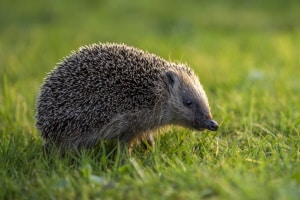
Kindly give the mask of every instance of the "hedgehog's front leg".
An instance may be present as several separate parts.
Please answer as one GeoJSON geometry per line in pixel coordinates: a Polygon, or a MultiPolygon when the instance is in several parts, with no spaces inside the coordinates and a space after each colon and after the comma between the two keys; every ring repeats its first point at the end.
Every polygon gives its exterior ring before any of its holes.
{"type": "Polygon", "coordinates": [[[134,146],[137,145],[141,145],[145,150],[148,149],[155,149],[155,141],[153,137],[152,131],[148,131],[145,133],[139,134],[139,135],[132,138],[131,138],[126,142],[128,146],[128,151],[130,155],[132,151],[134,146]]]}
{"type": "Polygon", "coordinates": [[[151,128],[147,123],[142,116],[144,116],[140,113],[146,113],[141,111],[137,113],[134,113],[120,114],[111,119],[109,123],[104,126],[98,133],[99,133],[97,137],[98,139],[102,138],[103,139],[117,139],[126,146],[128,147],[128,153],[132,152],[132,150],[133,146],[137,143],[141,143],[141,141],[149,145],[154,146],[154,141],[151,132],[151,128]]]}
{"type": "Polygon", "coordinates": [[[148,149],[150,146],[153,150],[155,147],[155,140],[154,140],[152,131],[150,132],[148,132],[144,134],[143,135],[140,140],[141,140],[141,143],[145,149],[148,149]]]}

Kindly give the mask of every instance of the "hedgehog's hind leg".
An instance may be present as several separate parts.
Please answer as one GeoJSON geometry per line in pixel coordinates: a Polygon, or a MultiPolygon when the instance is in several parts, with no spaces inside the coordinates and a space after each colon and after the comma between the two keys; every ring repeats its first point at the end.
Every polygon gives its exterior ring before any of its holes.
{"type": "Polygon", "coordinates": [[[53,147],[53,145],[51,141],[45,141],[43,145],[42,144],[42,149],[45,154],[49,155],[53,147]]]}
{"type": "Polygon", "coordinates": [[[54,150],[54,152],[58,152],[62,158],[65,154],[67,149],[66,147],[56,140],[52,140],[48,138],[49,139],[46,139],[42,147],[43,152],[47,155],[50,155],[54,150]]]}

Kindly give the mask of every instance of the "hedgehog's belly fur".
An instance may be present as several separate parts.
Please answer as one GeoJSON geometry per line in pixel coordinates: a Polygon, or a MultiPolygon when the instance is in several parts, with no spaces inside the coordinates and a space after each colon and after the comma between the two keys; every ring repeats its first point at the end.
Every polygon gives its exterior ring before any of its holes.
{"type": "Polygon", "coordinates": [[[64,149],[73,148],[88,148],[92,147],[97,144],[100,139],[117,139],[124,143],[129,143],[148,134],[149,130],[153,130],[159,126],[161,122],[151,122],[156,114],[152,112],[149,108],[145,110],[141,110],[135,113],[118,114],[112,118],[106,123],[100,123],[96,126],[90,127],[87,125],[76,122],[69,121],[63,123],[51,124],[48,126],[44,126],[40,128],[42,131],[42,135],[46,141],[46,143],[53,143],[57,146],[64,149]]]}

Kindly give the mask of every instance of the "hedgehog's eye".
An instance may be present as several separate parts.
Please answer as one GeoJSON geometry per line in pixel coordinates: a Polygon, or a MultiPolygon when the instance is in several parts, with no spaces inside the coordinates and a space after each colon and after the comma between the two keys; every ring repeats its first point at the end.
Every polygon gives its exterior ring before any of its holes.
{"type": "Polygon", "coordinates": [[[186,106],[190,106],[194,103],[190,100],[184,100],[184,105],[186,106]]]}

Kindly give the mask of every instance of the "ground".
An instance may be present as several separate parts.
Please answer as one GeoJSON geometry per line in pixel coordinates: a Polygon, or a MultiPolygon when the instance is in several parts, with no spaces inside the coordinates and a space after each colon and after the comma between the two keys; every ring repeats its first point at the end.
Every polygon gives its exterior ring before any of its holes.
{"type": "Polygon", "coordinates": [[[85,1],[24,1],[18,2],[3,0],[0,5],[0,199],[9,199],[176,199],[300,199],[300,69],[300,1],[281,1],[277,0],[253,1],[192,1],[167,0],[163,1],[85,1]],[[35,100],[44,77],[62,58],[80,46],[97,42],[121,42],[155,53],[168,60],[186,63],[196,71],[207,93],[213,114],[220,127],[217,132],[198,132],[176,127],[168,127],[158,132],[155,149],[144,150],[140,145],[134,149],[131,157],[121,152],[120,148],[113,143],[101,143],[93,151],[67,155],[62,159],[55,150],[48,157],[44,154],[41,147],[43,143],[34,125],[35,100]]]}

